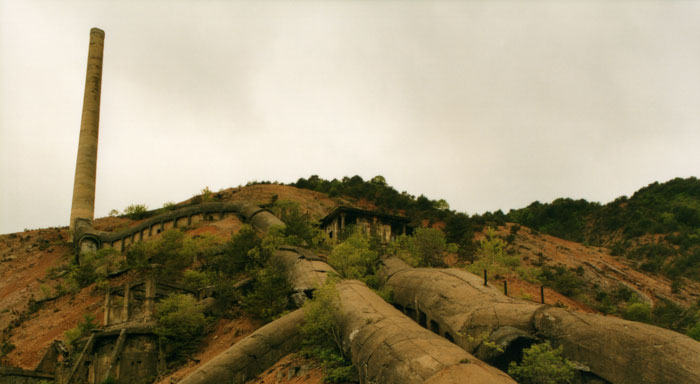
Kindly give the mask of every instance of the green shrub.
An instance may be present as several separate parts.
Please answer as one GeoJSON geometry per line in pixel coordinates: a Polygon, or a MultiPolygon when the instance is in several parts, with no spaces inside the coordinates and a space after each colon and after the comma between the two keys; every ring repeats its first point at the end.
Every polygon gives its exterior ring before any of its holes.
{"type": "MultiPolygon", "coordinates": [[[[421,227],[416,229],[413,234],[409,236],[403,235],[399,236],[396,240],[389,244],[387,248],[387,253],[395,255],[413,267],[439,267],[445,265],[444,260],[445,253],[448,249],[448,245],[444,234],[440,230],[433,228],[425,228],[421,227]]],[[[455,251],[454,245],[451,245],[450,251],[455,251]]],[[[465,252],[467,246],[465,241],[465,252]]]]}
{"type": "Polygon", "coordinates": [[[500,277],[510,273],[516,271],[523,276],[527,276],[531,280],[538,276],[538,272],[528,270],[520,267],[520,257],[508,255],[505,250],[507,243],[501,239],[493,228],[489,227],[485,231],[486,236],[480,240],[478,249],[476,253],[478,256],[474,262],[466,266],[466,269],[472,273],[481,275],[486,269],[489,276],[500,277]]]}
{"type": "Polygon", "coordinates": [[[425,228],[421,227],[416,229],[413,236],[413,243],[412,252],[414,255],[420,262],[422,266],[433,267],[440,267],[445,266],[444,259],[444,253],[447,247],[445,236],[442,231],[434,228],[425,228]]]}
{"type": "Polygon", "coordinates": [[[213,193],[209,188],[207,185],[205,188],[200,191],[200,193],[201,203],[205,203],[213,201],[213,193]]]}
{"type": "Polygon", "coordinates": [[[396,256],[405,262],[413,267],[420,267],[420,260],[414,256],[410,249],[413,247],[413,236],[401,235],[387,245],[386,253],[392,255],[396,256]]]}
{"type": "Polygon", "coordinates": [[[287,274],[283,265],[277,261],[269,260],[266,264],[264,268],[259,269],[254,276],[255,280],[251,291],[242,298],[242,304],[244,308],[258,318],[266,322],[272,321],[286,311],[293,308],[292,302],[290,298],[293,289],[287,279],[287,274]]]}
{"type": "Polygon", "coordinates": [[[193,351],[194,348],[204,332],[207,321],[201,311],[196,305],[197,301],[194,297],[184,294],[171,294],[156,305],[156,318],[157,324],[155,331],[163,343],[167,344],[166,352],[169,361],[178,361],[193,351]]]}
{"type": "Polygon", "coordinates": [[[110,247],[106,247],[94,252],[84,252],[80,254],[80,259],[79,264],[74,264],[70,266],[70,270],[67,279],[68,283],[76,289],[83,288],[95,282],[104,281],[109,273],[114,272],[122,267],[121,256],[119,252],[110,247]]]}
{"type": "Polygon", "coordinates": [[[71,351],[71,353],[76,353],[79,349],[80,341],[91,334],[92,329],[97,328],[97,324],[94,321],[96,317],[92,314],[85,314],[82,321],[77,324],[76,327],[70,329],[64,333],[65,342],[71,351]]]}
{"type": "Polygon", "coordinates": [[[308,300],[304,305],[304,313],[305,321],[301,328],[303,340],[302,354],[320,360],[324,368],[325,374],[324,381],[341,383],[358,382],[357,372],[349,360],[343,348],[342,334],[338,318],[340,307],[340,301],[338,293],[333,283],[329,281],[326,285],[317,289],[312,300],[308,300]]]}
{"type": "Polygon", "coordinates": [[[149,215],[148,209],[146,205],[142,204],[133,204],[126,207],[123,212],[123,215],[133,220],[139,220],[148,217],[149,215]]]}
{"type": "Polygon", "coordinates": [[[698,321],[693,327],[688,330],[687,335],[692,338],[698,341],[700,341],[700,321],[698,321]]]}
{"type": "Polygon", "coordinates": [[[267,321],[271,320],[290,307],[291,302],[288,298],[291,289],[286,279],[286,273],[281,266],[270,262],[270,257],[281,243],[283,237],[279,231],[273,228],[262,238],[252,226],[245,225],[224,244],[220,248],[220,252],[213,252],[207,257],[202,259],[203,266],[214,286],[217,311],[225,313],[234,303],[240,299],[244,307],[257,317],[267,321]],[[233,287],[232,281],[240,276],[243,272],[254,278],[251,291],[242,296],[233,287]]]}
{"type": "Polygon", "coordinates": [[[209,268],[217,272],[219,272],[227,276],[231,276],[237,273],[252,269],[256,266],[251,258],[254,249],[260,247],[262,242],[255,229],[249,225],[244,225],[237,233],[232,236],[230,240],[223,245],[221,253],[214,256],[210,262],[209,268]]]}
{"type": "Polygon", "coordinates": [[[193,270],[188,270],[183,273],[182,282],[185,287],[189,289],[194,291],[198,291],[203,288],[212,285],[211,276],[207,273],[203,271],[193,270]]]}
{"type": "Polygon", "coordinates": [[[553,267],[544,265],[541,269],[540,279],[544,285],[552,288],[558,292],[566,296],[575,296],[580,293],[585,285],[585,281],[575,272],[560,265],[553,267]]]}
{"type": "Polygon", "coordinates": [[[195,256],[190,247],[186,246],[186,243],[197,240],[185,239],[185,235],[179,230],[173,229],[164,232],[160,238],[146,242],[140,242],[135,244],[127,250],[127,264],[132,268],[143,273],[152,274],[156,276],[174,279],[180,276],[182,270],[191,264],[195,256]]]}
{"type": "Polygon", "coordinates": [[[375,266],[379,259],[378,253],[370,249],[370,243],[368,237],[361,228],[356,228],[346,240],[335,247],[328,259],[329,264],[335,268],[342,277],[349,279],[357,279],[367,282],[368,277],[375,274],[375,266]]]}
{"type": "Polygon", "coordinates": [[[682,333],[690,327],[694,323],[696,312],[691,309],[691,311],[669,300],[662,300],[657,302],[652,311],[653,318],[653,322],[655,325],[670,329],[682,333]]]}
{"type": "Polygon", "coordinates": [[[541,344],[536,344],[527,349],[523,350],[523,358],[521,363],[511,362],[508,368],[508,373],[516,379],[519,383],[526,384],[556,384],[571,383],[574,377],[575,366],[569,361],[561,356],[563,348],[561,347],[553,349],[548,341],[541,344]]]}
{"type": "Polygon", "coordinates": [[[633,303],[626,306],[624,311],[623,318],[628,320],[641,322],[648,323],[652,323],[652,313],[651,308],[648,304],[644,303],[633,303]]]}

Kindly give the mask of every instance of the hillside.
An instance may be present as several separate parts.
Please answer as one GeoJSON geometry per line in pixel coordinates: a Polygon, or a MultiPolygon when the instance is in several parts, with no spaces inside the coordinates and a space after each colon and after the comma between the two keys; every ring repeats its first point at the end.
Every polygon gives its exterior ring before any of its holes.
{"type": "Polygon", "coordinates": [[[700,281],[700,180],[693,178],[684,179],[677,178],[664,183],[654,183],[637,191],[630,197],[623,196],[604,205],[583,200],[559,199],[543,204],[536,201],[525,208],[510,211],[505,217],[509,220],[551,235],[574,241],[608,247],[617,255],[629,259],[636,268],[649,273],[660,273],[672,279],[679,289],[684,283],[684,278],[700,281]]]}
{"type": "MultiPolygon", "coordinates": [[[[449,210],[448,203],[397,192],[380,176],[366,182],[357,176],[341,180],[300,179],[293,187],[265,182],[214,192],[206,190],[189,200],[158,210],[142,212],[138,217],[108,217],[94,220],[95,229],[112,232],[132,228],[161,213],[206,201],[245,202],[263,206],[286,220],[316,222],[340,205],[408,216],[413,226],[440,228],[445,246],[438,251],[442,264],[479,272],[486,241],[503,247],[489,267],[490,285],[500,287],[507,280],[509,296],[540,302],[540,286],[545,285],[545,302],[585,312],[628,316],[627,308],[638,303],[648,305],[650,318],[643,320],[684,332],[695,324],[700,284],[689,271],[682,274],[692,279],[680,279],[673,271],[685,260],[693,266],[698,225],[693,223],[697,180],[675,181],[642,189],[631,198],[601,206],[593,203],[558,200],[549,205],[537,203],[505,215],[493,214],[472,217],[449,210]],[[645,266],[653,257],[634,258],[635,250],[657,246],[670,247],[676,252],[659,267],[662,274],[645,266]],[[639,210],[653,224],[624,224],[640,215],[631,209],[639,210]],[[633,244],[620,255],[619,243],[633,244]],[[662,196],[672,202],[661,204],[662,196]]],[[[68,229],[64,227],[28,231],[0,236],[0,326],[3,330],[1,364],[33,370],[55,339],[65,339],[65,333],[83,320],[86,314],[93,314],[99,325],[103,316],[104,285],[117,287],[138,277],[135,270],[106,276],[104,281],[77,287],[70,278],[76,274],[71,265],[74,257],[68,229]]],[[[236,306],[208,326],[200,344],[181,366],[173,368],[156,382],[169,383],[183,378],[230,346],[258,329],[266,321],[244,307],[236,306]]],[[[323,368],[318,361],[291,354],[267,370],[255,382],[321,383],[323,368]]],[[[186,240],[211,239],[217,246],[226,244],[245,226],[240,218],[231,216],[221,219],[203,221],[181,228],[186,240]]],[[[209,253],[203,252],[191,269],[203,269],[209,253]]],[[[309,246],[318,239],[305,238],[303,227],[297,240],[309,246]]],[[[387,247],[382,252],[400,255],[411,250],[387,247]]],[[[328,255],[332,248],[318,242],[318,253],[328,255]]]]}

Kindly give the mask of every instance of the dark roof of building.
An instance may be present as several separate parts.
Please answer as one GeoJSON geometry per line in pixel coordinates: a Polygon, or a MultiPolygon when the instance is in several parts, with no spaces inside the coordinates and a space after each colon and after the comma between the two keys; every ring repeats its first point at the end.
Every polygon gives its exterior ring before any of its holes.
{"type": "Polygon", "coordinates": [[[345,206],[340,206],[336,208],[329,214],[320,221],[321,227],[324,227],[333,221],[342,213],[348,213],[363,217],[375,217],[386,220],[390,222],[403,223],[407,224],[411,221],[408,217],[387,214],[375,211],[366,210],[345,206]]]}

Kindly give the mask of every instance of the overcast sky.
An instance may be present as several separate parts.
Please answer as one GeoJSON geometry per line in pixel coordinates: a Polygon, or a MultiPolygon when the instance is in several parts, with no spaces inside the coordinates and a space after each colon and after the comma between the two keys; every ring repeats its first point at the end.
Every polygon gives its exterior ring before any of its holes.
{"type": "Polygon", "coordinates": [[[655,181],[698,175],[700,167],[700,1],[314,1],[302,2],[250,1],[58,1],[0,0],[0,234],[42,227],[68,225],[79,130],[90,27],[106,31],[95,217],[137,202],[156,209],[166,202],[186,200],[206,186],[216,190],[260,180],[288,182],[315,174],[328,179],[358,174],[366,179],[381,174],[398,190],[448,201],[453,209],[471,213],[523,207],[535,200],[546,202],[562,196],[607,202],[655,181]]]}

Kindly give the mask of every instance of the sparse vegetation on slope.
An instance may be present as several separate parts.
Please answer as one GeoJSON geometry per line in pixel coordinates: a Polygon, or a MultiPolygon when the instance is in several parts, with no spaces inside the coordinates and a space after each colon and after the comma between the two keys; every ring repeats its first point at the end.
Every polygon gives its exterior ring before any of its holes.
{"type": "Polygon", "coordinates": [[[507,219],[551,235],[574,241],[610,247],[614,253],[634,260],[639,268],[647,272],[660,272],[677,281],[682,276],[700,281],[700,180],[693,177],[686,179],[677,178],[664,183],[653,183],[639,190],[630,197],[623,196],[605,205],[584,200],[558,199],[546,204],[535,202],[525,208],[509,211],[507,219]]]}

